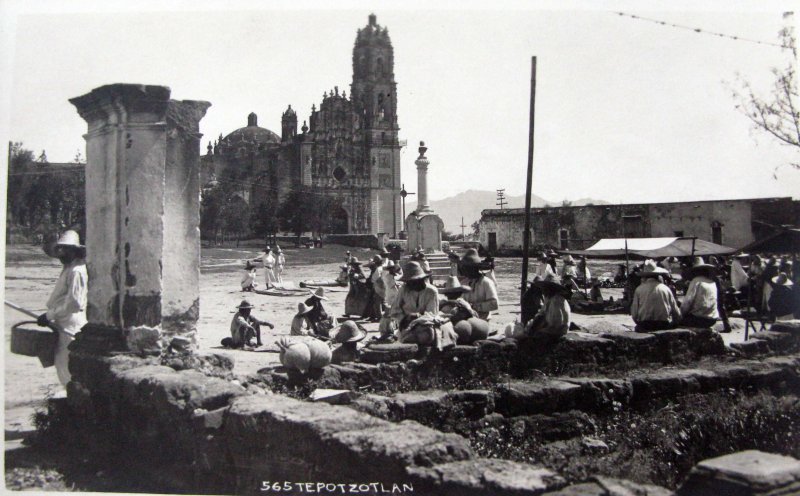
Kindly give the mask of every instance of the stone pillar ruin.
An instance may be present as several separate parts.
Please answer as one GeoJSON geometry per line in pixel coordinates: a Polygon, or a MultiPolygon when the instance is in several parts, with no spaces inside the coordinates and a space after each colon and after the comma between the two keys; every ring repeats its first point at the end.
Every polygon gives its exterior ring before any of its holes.
{"type": "Polygon", "coordinates": [[[416,162],[418,174],[418,208],[406,217],[408,252],[420,246],[428,253],[441,252],[442,248],[441,234],[444,228],[443,222],[439,216],[435,214],[428,204],[427,193],[427,171],[429,162],[425,155],[427,148],[421,140],[419,150],[419,156],[416,162]]]}
{"type": "Polygon", "coordinates": [[[86,239],[89,286],[87,317],[89,322],[74,345],[82,349],[156,352],[178,335],[184,337],[182,344],[196,349],[195,336],[199,310],[199,277],[200,255],[199,210],[200,191],[199,176],[200,141],[199,123],[211,103],[201,101],[171,101],[168,87],[127,84],[114,84],[97,88],[84,95],[70,100],[88,125],[86,159],[86,239]]]}

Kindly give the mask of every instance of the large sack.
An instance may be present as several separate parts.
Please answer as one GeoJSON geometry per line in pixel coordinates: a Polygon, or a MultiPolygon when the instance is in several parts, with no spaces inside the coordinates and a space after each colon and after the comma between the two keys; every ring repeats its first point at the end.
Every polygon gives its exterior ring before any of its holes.
{"type": "Polygon", "coordinates": [[[467,320],[472,327],[472,337],[471,335],[473,341],[483,340],[487,338],[489,334],[489,323],[482,319],[476,317],[472,317],[467,320]]]}
{"type": "Polygon", "coordinates": [[[332,351],[329,346],[325,343],[316,339],[309,339],[304,343],[308,346],[310,353],[310,368],[322,368],[330,364],[332,359],[332,351]]]}
{"type": "Polygon", "coordinates": [[[296,369],[304,373],[308,371],[311,365],[311,351],[307,344],[302,342],[290,342],[287,340],[282,340],[278,344],[281,350],[280,357],[280,361],[283,366],[296,369]]]}
{"type": "Polygon", "coordinates": [[[457,344],[471,344],[472,342],[471,335],[472,337],[472,325],[466,320],[461,320],[454,325],[454,330],[458,337],[457,344]]]}

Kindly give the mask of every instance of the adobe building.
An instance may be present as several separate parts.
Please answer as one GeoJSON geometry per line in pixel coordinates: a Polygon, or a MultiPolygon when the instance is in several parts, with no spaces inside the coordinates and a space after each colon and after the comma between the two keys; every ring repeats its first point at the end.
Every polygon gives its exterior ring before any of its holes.
{"type": "Polygon", "coordinates": [[[247,116],[247,125],[209,144],[201,162],[201,183],[208,186],[226,182],[233,184],[244,201],[257,206],[268,195],[281,202],[296,188],[303,187],[311,195],[323,195],[335,199],[332,233],[367,234],[389,233],[393,235],[402,230],[402,213],[400,203],[400,155],[402,144],[398,137],[397,97],[394,67],[393,47],[386,28],[377,24],[376,16],[371,14],[366,27],[358,30],[352,56],[353,74],[349,95],[337,87],[324,94],[319,108],[312,104],[311,112],[298,131],[298,115],[291,105],[282,113],[280,135],[258,125],[256,113],[247,116]]]}
{"type": "MultiPolygon", "coordinates": [[[[637,204],[596,205],[538,208],[531,208],[532,245],[547,245],[561,249],[585,249],[601,238],[642,237],[670,237],[693,236],[727,246],[739,248],[773,233],[775,226],[799,224],[800,218],[800,201],[793,201],[791,197],[637,204]]],[[[521,253],[524,227],[524,209],[488,209],[482,211],[480,223],[480,242],[492,253],[521,253]]]]}

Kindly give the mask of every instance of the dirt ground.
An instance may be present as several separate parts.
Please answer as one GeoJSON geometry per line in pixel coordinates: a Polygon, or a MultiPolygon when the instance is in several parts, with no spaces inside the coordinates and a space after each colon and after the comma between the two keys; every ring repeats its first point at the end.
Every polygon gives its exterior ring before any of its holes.
{"type": "MultiPolygon", "coordinates": [[[[259,256],[257,248],[203,248],[201,264],[199,339],[201,349],[218,352],[234,358],[236,374],[248,375],[262,368],[278,364],[276,340],[289,335],[290,323],[299,303],[308,296],[279,297],[240,292],[239,287],[244,259],[259,256]],[[255,306],[253,315],[275,324],[274,330],[264,329],[262,335],[264,346],[253,351],[226,350],[220,346],[221,339],[229,335],[229,324],[236,307],[244,297],[255,306]]],[[[4,307],[5,346],[4,350],[5,432],[6,450],[16,447],[25,434],[33,429],[31,415],[47,396],[64,393],[57,380],[54,368],[42,369],[37,359],[10,354],[10,326],[29,318],[14,310],[4,307]]],[[[45,311],[45,303],[60,270],[59,262],[44,255],[37,246],[8,246],[6,253],[5,299],[38,313],[45,311]]],[[[303,280],[335,279],[346,250],[350,249],[360,260],[368,260],[373,251],[331,245],[318,249],[297,249],[283,246],[287,262],[283,280],[296,285],[303,280]]],[[[517,318],[521,267],[521,259],[496,259],[496,268],[500,305],[497,315],[492,318],[492,326],[501,332],[505,325],[517,318]]],[[[330,314],[340,316],[343,311],[346,288],[325,288],[329,299],[325,305],[330,314]]],[[[592,316],[574,314],[574,320],[579,326],[602,320],[631,326],[630,316],[625,315],[592,316]]],[[[726,342],[743,341],[743,322],[733,318],[734,332],[724,336],[726,342]]],[[[590,261],[590,269],[596,276],[613,269],[613,261],[590,261]]],[[[621,298],[621,289],[604,289],[604,297],[621,298]]],[[[364,324],[370,334],[377,334],[377,324],[364,324]]],[[[259,280],[263,282],[263,271],[259,268],[259,280]]]]}

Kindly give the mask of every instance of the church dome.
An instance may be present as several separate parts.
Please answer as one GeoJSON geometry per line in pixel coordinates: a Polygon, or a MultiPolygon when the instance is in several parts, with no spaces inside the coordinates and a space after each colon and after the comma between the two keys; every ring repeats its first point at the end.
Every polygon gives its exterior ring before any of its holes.
{"type": "Polygon", "coordinates": [[[279,135],[265,128],[257,126],[257,117],[255,113],[251,113],[248,117],[248,125],[232,132],[223,139],[224,143],[229,146],[237,146],[241,144],[247,145],[248,144],[258,145],[275,144],[280,143],[281,140],[279,135]]]}

